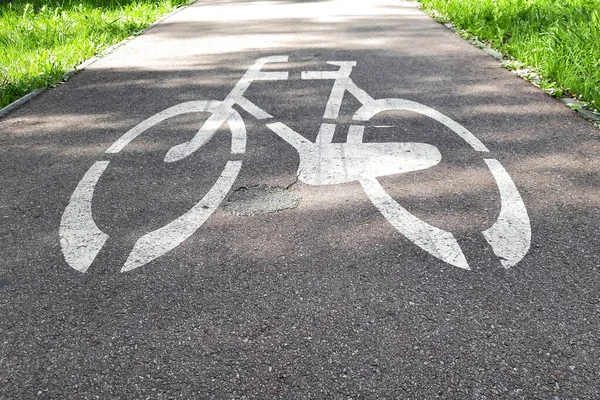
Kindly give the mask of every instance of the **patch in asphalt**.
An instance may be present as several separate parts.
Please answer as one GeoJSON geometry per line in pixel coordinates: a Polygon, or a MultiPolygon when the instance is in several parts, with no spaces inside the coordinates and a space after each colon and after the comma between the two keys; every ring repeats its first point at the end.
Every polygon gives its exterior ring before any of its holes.
{"type": "Polygon", "coordinates": [[[1,289],[10,285],[10,281],[6,279],[0,279],[0,289],[1,289]]]}
{"type": "Polygon", "coordinates": [[[260,186],[255,187],[241,187],[235,190],[228,198],[224,208],[227,211],[236,215],[249,216],[271,213],[283,210],[296,208],[300,204],[301,197],[294,193],[282,188],[275,188],[260,186]]]}

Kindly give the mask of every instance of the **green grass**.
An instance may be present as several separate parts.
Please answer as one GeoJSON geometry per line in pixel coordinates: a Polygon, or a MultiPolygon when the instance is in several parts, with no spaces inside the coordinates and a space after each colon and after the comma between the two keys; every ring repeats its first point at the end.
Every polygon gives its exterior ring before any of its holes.
{"type": "Polygon", "coordinates": [[[495,48],[534,68],[544,78],[540,86],[555,87],[557,94],[570,93],[591,104],[591,108],[600,108],[600,0],[420,0],[423,9],[436,12],[451,21],[458,27],[486,42],[495,48]]]}
{"type": "Polygon", "coordinates": [[[132,35],[139,33],[158,18],[179,6],[189,3],[189,0],[19,0],[6,2],[0,1],[0,108],[36,89],[47,86],[52,86],[64,79],[64,73],[116,43],[132,35]]]}

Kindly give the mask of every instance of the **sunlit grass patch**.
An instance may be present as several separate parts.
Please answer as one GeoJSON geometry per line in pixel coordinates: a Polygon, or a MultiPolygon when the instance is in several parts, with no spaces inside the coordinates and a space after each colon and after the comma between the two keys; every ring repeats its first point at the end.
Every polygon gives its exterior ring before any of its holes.
{"type": "Polygon", "coordinates": [[[459,29],[463,29],[501,51],[534,68],[544,79],[541,85],[556,86],[556,95],[570,92],[591,103],[593,108],[600,106],[600,1],[596,0],[420,0],[424,9],[433,10],[452,21],[459,29]]]}
{"type": "Polygon", "coordinates": [[[56,1],[34,0],[16,0],[8,2],[0,2],[0,107],[4,106],[24,95],[38,88],[55,85],[63,79],[64,73],[116,43],[143,30],[158,18],[179,6],[189,3],[189,0],[62,0],[56,1]]]}

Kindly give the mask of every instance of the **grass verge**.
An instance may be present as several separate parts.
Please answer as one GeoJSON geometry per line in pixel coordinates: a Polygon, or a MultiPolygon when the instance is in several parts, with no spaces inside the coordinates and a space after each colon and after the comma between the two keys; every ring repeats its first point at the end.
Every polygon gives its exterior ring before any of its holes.
{"type": "Polygon", "coordinates": [[[533,68],[541,77],[539,85],[557,97],[570,94],[587,103],[591,109],[600,109],[600,2],[596,0],[420,0],[423,9],[436,14],[439,19],[450,21],[461,29],[508,55],[533,68]]]}
{"type": "Polygon", "coordinates": [[[132,35],[138,34],[161,16],[180,6],[188,4],[190,0],[61,0],[57,1],[37,0],[0,0],[0,109],[35,89],[55,85],[63,80],[65,72],[122,40],[132,35]]]}

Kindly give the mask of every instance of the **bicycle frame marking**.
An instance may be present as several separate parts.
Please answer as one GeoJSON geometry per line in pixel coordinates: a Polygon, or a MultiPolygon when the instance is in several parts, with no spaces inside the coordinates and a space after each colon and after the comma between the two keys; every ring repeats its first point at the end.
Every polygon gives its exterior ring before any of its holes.
{"type": "MultiPolygon", "coordinates": [[[[435,146],[423,143],[363,143],[364,125],[353,125],[349,127],[346,143],[332,143],[336,124],[323,122],[314,143],[281,122],[273,122],[265,125],[299,152],[300,158],[298,178],[308,185],[332,185],[356,181],[360,183],[368,198],[397,231],[415,244],[435,257],[451,265],[468,270],[469,266],[460,246],[453,234],[433,226],[419,219],[397,203],[378,182],[377,177],[397,174],[429,168],[440,162],[441,154],[435,146]]],[[[258,59],[246,72],[223,101],[191,101],[171,107],[147,119],[128,131],[107,149],[106,153],[118,153],[133,140],[153,126],[174,116],[192,112],[207,112],[212,114],[191,140],[172,147],[165,155],[164,162],[176,162],[194,153],[210,140],[226,121],[232,134],[231,154],[244,154],[246,145],[246,131],[243,119],[232,106],[237,105],[259,120],[269,119],[274,117],[243,96],[253,81],[288,80],[289,72],[268,72],[262,70],[266,63],[286,63],[288,56],[274,56],[258,59]]],[[[489,152],[485,145],[464,127],[445,115],[427,106],[410,100],[390,98],[375,100],[349,78],[355,61],[331,61],[327,64],[338,66],[338,71],[306,71],[301,74],[303,80],[335,80],[323,116],[324,120],[338,118],[344,94],[348,90],[362,105],[352,118],[358,122],[365,122],[381,112],[397,110],[415,112],[436,120],[447,127],[478,152],[489,152]]],[[[229,161],[221,175],[206,195],[187,212],[166,225],[139,238],[120,272],[129,271],[144,265],[175,248],[194,233],[210,216],[224,199],[236,179],[243,161],[229,161]]],[[[66,261],[72,267],[82,272],[87,270],[108,238],[94,223],[92,215],[92,201],[94,189],[109,162],[101,161],[94,164],[78,184],[62,217],[60,229],[61,245],[66,261]]],[[[531,239],[531,229],[527,212],[519,193],[508,173],[496,159],[485,158],[485,162],[498,185],[501,203],[500,215],[495,223],[482,233],[505,268],[510,268],[519,262],[529,250],[531,239]]]]}

